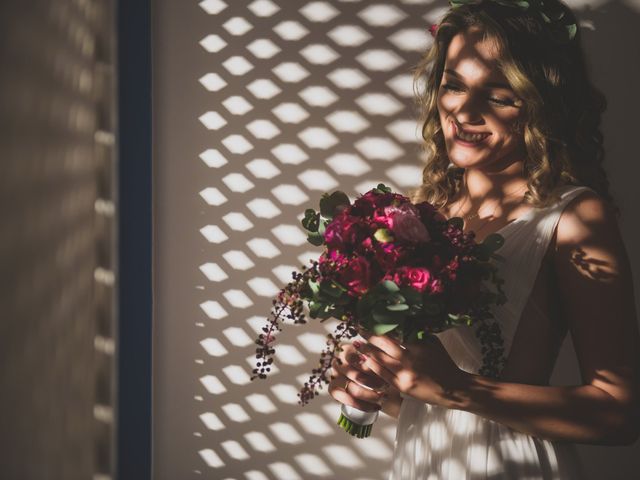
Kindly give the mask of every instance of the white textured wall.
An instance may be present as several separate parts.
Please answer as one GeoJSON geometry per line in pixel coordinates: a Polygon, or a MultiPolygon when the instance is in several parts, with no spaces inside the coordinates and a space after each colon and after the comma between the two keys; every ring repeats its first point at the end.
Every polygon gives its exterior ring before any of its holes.
{"type": "MultiPolygon", "coordinates": [[[[402,191],[419,183],[421,166],[411,94],[410,71],[430,41],[427,29],[441,14],[446,3],[415,0],[380,2],[350,1],[291,2],[279,1],[156,1],[154,8],[155,327],[154,360],[154,478],[271,479],[384,479],[389,468],[396,423],[387,417],[379,421],[370,440],[351,439],[334,425],[339,406],[325,394],[304,408],[297,405],[296,392],[316,363],[326,330],[319,324],[287,328],[280,338],[276,373],[267,380],[250,382],[255,338],[268,312],[272,295],[289,279],[290,271],[318,252],[305,242],[298,218],[307,206],[316,206],[322,191],[340,188],[352,196],[382,181],[402,191]]],[[[638,234],[627,213],[637,195],[623,169],[633,149],[620,122],[634,118],[622,106],[638,103],[638,95],[625,89],[640,76],[632,71],[630,80],[622,74],[623,57],[611,58],[618,22],[634,23],[638,14],[617,3],[579,12],[596,27],[586,34],[596,79],[612,100],[606,125],[613,189],[622,207],[624,236],[632,247],[638,234]]],[[[612,464],[633,466],[633,456],[621,449],[587,447],[585,458],[595,472],[612,470],[612,464]]],[[[569,341],[553,380],[557,383],[578,383],[579,377],[569,341]]],[[[638,37],[630,33],[626,49],[637,49],[638,37]]],[[[631,252],[634,269],[638,272],[637,251],[631,252]]]]}

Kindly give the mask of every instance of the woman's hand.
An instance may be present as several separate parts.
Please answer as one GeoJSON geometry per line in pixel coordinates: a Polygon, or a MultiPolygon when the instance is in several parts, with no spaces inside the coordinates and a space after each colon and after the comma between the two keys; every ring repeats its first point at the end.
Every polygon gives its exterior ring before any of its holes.
{"type": "Polygon", "coordinates": [[[381,409],[385,394],[388,389],[388,384],[362,364],[364,357],[358,353],[353,344],[343,344],[342,350],[332,364],[334,375],[329,385],[329,394],[335,399],[343,404],[357,408],[364,411],[373,411],[381,409]]]}
{"type": "Polygon", "coordinates": [[[357,352],[366,357],[359,368],[366,368],[401,393],[431,404],[453,407],[463,399],[455,395],[457,390],[464,387],[467,377],[467,373],[458,368],[449,355],[438,338],[433,335],[426,335],[422,341],[404,345],[389,336],[369,335],[362,333],[368,339],[367,343],[355,342],[357,352]]]}

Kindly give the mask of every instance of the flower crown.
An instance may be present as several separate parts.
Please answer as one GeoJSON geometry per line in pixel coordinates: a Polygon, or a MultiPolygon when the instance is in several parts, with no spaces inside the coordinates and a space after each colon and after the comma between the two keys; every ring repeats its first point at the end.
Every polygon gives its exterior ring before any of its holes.
{"type": "MultiPolygon", "coordinates": [[[[529,11],[537,13],[551,28],[553,34],[557,40],[564,43],[572,40],[575,36],[577,32],[577,27],[575,23],[567,23],[568,19],[565,16],[565,10],[555,5],[545,5],[543,0],[489,0],[500,5],[518,9],[522,11],[529,11]]],[[[450,8],[455,8],[469,4],[478,4],[485,0],[449,0],[450,8]]],[[[438,25],[434,24],[428,29],[432,36],[436,36],[438,25]]]]}

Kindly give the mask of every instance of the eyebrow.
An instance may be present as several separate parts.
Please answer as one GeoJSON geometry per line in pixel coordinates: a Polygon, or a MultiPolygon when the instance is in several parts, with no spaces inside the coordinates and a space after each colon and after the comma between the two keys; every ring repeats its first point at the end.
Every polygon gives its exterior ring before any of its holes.
{"type": "MultiPolygon", "coordinates": [[[[508,84],[507,84],[500,82],[487,82],[486,87],[507,89],[513,91],[512,87],[508,84]]],[[[453,76],[454,76],[459,79],[462,80],[462,76],[455,71],[456,70],[449,69],[445,69],[444,72],[453,76]]]]}

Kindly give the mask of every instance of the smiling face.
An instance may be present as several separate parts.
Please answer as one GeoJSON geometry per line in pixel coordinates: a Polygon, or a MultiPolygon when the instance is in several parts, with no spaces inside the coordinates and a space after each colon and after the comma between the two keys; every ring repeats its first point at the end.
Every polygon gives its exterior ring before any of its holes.
{"type": "Polygon", "coordinates": [[[522,131],[517,126],[522,119],[522,102],[515,94],[504,75],[498,67],[499,54],[494,44],[489,40],[483,40],[481,33],[478,29],[460,33],[453,37],[447,51],[444,73],[438,93],[438,110],[445,141],[446,148],[450,161],[458,167],[467,168],[476,168],[488,171],[500,171],[516,161],[524,161],[526,153],[522,131]]]}

